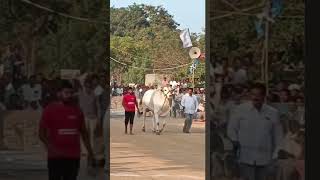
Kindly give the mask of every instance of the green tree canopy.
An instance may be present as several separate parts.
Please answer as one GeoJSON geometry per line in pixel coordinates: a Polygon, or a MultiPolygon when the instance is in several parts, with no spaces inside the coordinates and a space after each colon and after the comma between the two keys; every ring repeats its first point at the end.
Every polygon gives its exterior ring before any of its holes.
{"type": "MultiPolygon", "coordinates": [[[[182,43],[179,36],[180,32],[178,28],[179,24],[173,20],[173,16],[168,13],[167,10],[160,6],[152,6],[141,4],[134,4],[125,8],[111,8],[111,56],[116,59],[128,65],[126,66],[113,62],[111,64],[111,72],[114,77],[128,83],[133,82],[140,83],[144,83],[145,74],[154,72],[149,69],[162,69],[154,71],[156,73],[168,73],[177,77],[186,77],[189,65],[179,69],[169,70],[165,70],[166,68],[183,65],[183,64],[192,63],[187,50],[182,48],[182,43]],[[141,68],[134,68],[131,66],[139,67],[141,68]]],[[[205,49],[204,34],[192,34],[191,37],[194,44],[200,47],[203,52],[205,49]]],[[[200,74],[198,75],[204,74],[204,70],[196,72],[200,74]]]]}
{"type": "MultiPolygon", "coordinates": [[[[262,56],[262,50],[264,41],[264,37],[258,40],[254,23],[257,19],[256,14],[261,13],[264,6],[263,1],[250,0],[234,2],[233,6],[244,11],[243,13],[236,13],[232,15],[227,15],[235,11],[232,7],[218,0],[215,0],[213,10],[211,13],[211,33],[213,41],[212,41],[210,49],[211,54],[210,57],[216,57],[211,60],[217,60],[222,57],[227,58],[231,60],[235,58],[245,59],[245,57],[249,57],[251,61],[251,68],[249,73],[252,74],[254,80],[260,79],[260,67],[262,56]]],[[[286,66],[291,63],[298,63],[303,61],[304,57],[304,1],[286,0],[283,5],[283,11],[280,17],[276,17],[274,23],[270,23],[269,44],[269,63],[270,75],[274,75],[271,81],[275,81],[278,79],[287,79],[290,75],[283,71],[284,66],[286,66]]],[[[300,75],[304,71],[299,71],[300,75]]]]}
{"type": "MultiPolygon", "coordinates": [[[[1,34],[0,51],[2,55],[8,44],[18,45],[22,47],[22,52],[24,59],[28,66],[29,74],[40,72],[52,75],[52,73],[58,75],[59,69],[70,68],[79,69],[83,71],[92,70],[96,71],[102,67],[106,70],[106,25],[102,23],[96,23],[77,20],[60,16],[26,3],[20,0],[12,0],[10,1],[1,1],[0,12],[0,24],[1,34]]],[[[70,1],[54,0],[43,2],[39,0],[33,0],[33,2],[50,9],[77,17],[83,17],[100,22],[106,22],[108,21],[105,1],[97,0],[70,1]]]]}

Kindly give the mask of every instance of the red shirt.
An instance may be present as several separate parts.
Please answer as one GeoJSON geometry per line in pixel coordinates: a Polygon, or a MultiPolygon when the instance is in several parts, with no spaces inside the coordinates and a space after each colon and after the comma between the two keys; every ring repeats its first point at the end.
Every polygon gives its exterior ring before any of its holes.
{"type": "Polygon", "coordinates": [[[124,95],[123,99],[125,111],[128,112],[135,112],[136,100],[136,96],[133,94],[129,94],[129,93],[125,95],[124,95]]]}
{"type": "Polygon", "coordinates": [[[59,158],[63,158],[80,159],[80,129],[84,122],[84,117],[82,112],[78,106],[72,105],[65,105],[61,103],[52,103],[45,108],[41,118],[40,128],[44,128],[47,129],[48,135],[48,158],[50,159],[59,158]]]}

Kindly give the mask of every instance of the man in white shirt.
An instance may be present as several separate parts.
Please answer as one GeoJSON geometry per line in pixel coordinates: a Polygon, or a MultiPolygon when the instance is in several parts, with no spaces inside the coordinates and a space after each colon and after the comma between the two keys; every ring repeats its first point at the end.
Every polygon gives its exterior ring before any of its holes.
{"type": "Polygon", "coordinates": [[[178,91],[177,92],[175,99],[177,107],[177,111],[178,111],[180,117],[184,117],[183,115],[181,102],[184,95],[183,91],[182,90],[184,89],[181,89],[178,91]]]}
{"type": "Polygon", "coordinates": [[[91,142],[94,143],[96,143],[95,146],[98,153],[96,154],[96,158],[99,162],[99,165],[101,165],[106,162],[104,162],[104,158],[103,151],[104,147],[103,138],[103,127],[105,123],[105,115],[107,111],[108,105],[108,96],[107,92],[103,87],[103,82],[99,76],[98,75],[94,75],[92,78],[92,81],[94,89],[94,93],[97,101],[98,121],[96,129],[97,133],[95,138],[95,142],[91,142]]]}
{"type": "Polygon", "coordinates": [[[119,85],[116,89],[116,92],[117,96],[121,96],[122,95],[121,88],[119,85]]]}
{"type": "Polygon", "coordinates": [[[184,95],[182,98],[181,105],[183,106],[184,110],[184,111],[186,118],[183,129],[184,134],[185,133],[190,133],[190,128],[191,130],[192,121],[195,113],[196,114],[198,112],[198,108],[199,104],[196,96],[194,95],[193,94],[193,89],[191,88],[188,89],[188,94],[184,95]]]}
{"type": "Polygon", "coordinates": [[[235,65],[235,70],[232,76],[232,83],[235,84],[243,84],[247,83],[248,79],[247,74],[247,72],[244,66],[239,62],[235,65]]]}
{"type": "Polygon", "coordinates": [[[279,119],[279,115],[278,111],[265,103],[266,89],[263,84],[255,84],[251,89],[251,101],[237,106],[231,114],[227,130],[228,137],[233,141],[235,152],[239,152],[238,156],[240,165],[240,175],[242,179],[253,180],[265,180],[270,175],[269,169],[274,161],[273,153],[276,151],[276,148],[280,143],[283,137],[282,127],[279,119]]]}
{"type": "Polygon", "coordinates": [[[139,99],[142,99],[143,95],[143,90],[141,86],[139,89],[139,97],[138,95],[139,99]]]}
{"type": "Polygon", "coordinates": [[[24,100],[27,104],[27,108],[30,108],[35,110],[37,109],[38,111],[41,107],[40,102],[42,98],[42,88],[41,84],[38,83],[36,79],[36,76],[32,75],[33,76],[30,76],[29,82],[21,87],[22,89],[24,100]]]}

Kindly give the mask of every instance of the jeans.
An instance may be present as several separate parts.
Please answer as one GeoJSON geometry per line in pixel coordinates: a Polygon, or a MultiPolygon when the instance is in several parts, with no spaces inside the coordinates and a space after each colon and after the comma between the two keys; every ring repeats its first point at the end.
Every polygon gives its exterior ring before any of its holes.
{"type": "Polygon", "coordinates": [[[240,177],[244,180],[267,180],[267,178],[270,174],[270,170],[269,165],[263,166],[249,165],[240,163],[240,177]]]}
{"type": "Polygon", "coordinates": [[[175,105],[173,106],[172,107],[172,108],[170,112],[172,112],[169,114],[175,118],[177,117],[177,109],[175,105]]]}
{"type": "Polygon", "coordinates": [[[185,133],[189,133],[191,128],[192,123],[194,115],[195,114],[187,114],[186,112],[185,117],[186,117],[183,129],[184,134],[185,133]]]}

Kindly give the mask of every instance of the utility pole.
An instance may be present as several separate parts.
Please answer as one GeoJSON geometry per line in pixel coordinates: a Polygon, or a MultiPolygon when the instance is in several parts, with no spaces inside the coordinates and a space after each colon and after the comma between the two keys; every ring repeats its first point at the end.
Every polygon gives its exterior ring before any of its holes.
{"type": "Polygon", "coordinates": [[[193,91],[195,88],[195,67],[192,67],[192,77],[193,87],[193,91]]]}
{"type": "Polygon", "coordinates": [[[264,71],[265,73],[264,77],[267,92],[266,92],[268,97],[269,93],[269,30],[270,26],[269,28],[270,9],[271,7],[270,0],[267,0],[267,6],[266,4],[267,10],[266,18],[265,35],[265,49],[264,47],[265,53],[265,67],[264,71]]]}

